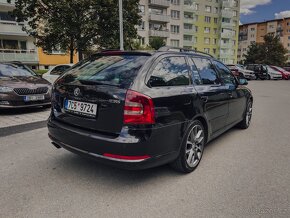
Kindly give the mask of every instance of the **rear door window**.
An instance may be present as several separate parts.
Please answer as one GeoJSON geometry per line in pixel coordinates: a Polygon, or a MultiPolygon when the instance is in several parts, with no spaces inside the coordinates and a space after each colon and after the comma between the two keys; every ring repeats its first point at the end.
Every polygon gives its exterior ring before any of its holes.
{"type": "Polygon", "coordinates": [[[184,57],[168,57],[163,59],[156,65],[148,82],[151,87],[173,86],[180,86],[189,85],[190,83],[189,73],[188,69],[189,70],[188,66],[184,57]]]}
{"type": "Polygon", "coordinates": [[[79,81],[82,83],[118,86],[124,88],[129,88],[129,87],[135,78],[140,69],[147,60],[149,56],[132,55],[115,55],[111,56],[105,55],[107,56],[95,56],[75,66],[64,74],[61,79],[65,83],[70,83],[75,81],[79,81]]]}
{"type": "Polygon", "coordinates": [[[193,57],[195,58],[192,58],[199,72],[201,79],[202,84],[209,85],[215,84],[219,84],[220,82],[218,78],[217,74],[213,65],[210,60],[209,60],[205,58],[193,57]]]}

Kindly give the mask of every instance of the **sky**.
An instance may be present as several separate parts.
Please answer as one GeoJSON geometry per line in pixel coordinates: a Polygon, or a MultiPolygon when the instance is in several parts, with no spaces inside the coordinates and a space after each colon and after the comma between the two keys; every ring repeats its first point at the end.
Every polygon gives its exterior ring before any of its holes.
{"type": "Polygon", "coordinates": [[[290,17],[290,0],[240,0],[241,8],[241,15],[240,20],[242,24],[253,22],[259,22],[267,20],[271,20],[277,18],[290,17]]]}

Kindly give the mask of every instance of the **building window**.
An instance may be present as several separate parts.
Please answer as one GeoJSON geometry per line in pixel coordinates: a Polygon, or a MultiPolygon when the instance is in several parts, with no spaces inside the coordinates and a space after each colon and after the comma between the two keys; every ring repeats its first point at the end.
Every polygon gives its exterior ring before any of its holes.
{"type": "Polygon", "coordinates": [[[171,40],[171,46],[175,47],[179,47],[179,40],[171,40]]]}
{"type": "Polygon", "coordinates": [[[236,17],[237,17],[237,13],[238,15],[237,11],[234,10],[233,12],[233,16],[236,17]]]}
{"type": "Polygon", "coordinates": [[[184,35],[183,39],[186,41],[192,41],[192,36],[190,35],[184,35]]]}
{"type": "Polygon", "coordinates": [[[196,3],[194,6],[194,8],[197,12],[199,9],[199,4],[196,3]]]}
{"type": "Polygon", "coordinates": [[[206,38],[208,37],[204,38],[204,44],[210,44],[210,38],[206,38]]]}
{"type": "Polygon", "coordinates": [[[211,6],[207,6],[206,4],[205,8],[205,12],[207,12],[211,13],[211,6]]]}
{"type": "Polygon", "coordinates": [[[216,54],[216,49],[214,47],[213,51],[213,54],[216,54]]]}
{"type": "Polygon", "coordinates": [[[218,14],[218,7],[214,7],[213,9],[213,13],[218,14]]]}
{"type": "Polygon", "coordinates": [[[144,14],[145,14],[145,6],[144,5],[140,5],[138,6],[139,10],[139,13],[144,14]]]}
{"type": "Polygon", "coordinates": [[[214,34],[218,34],[218,29],[216,28],[214,28],[214,34]]]}
{"type": "Polygon", "coordinates": [[[204,48],[204,52],[209,54],[210,52],[210,48],[204,48]]]}
{"type": "Polygon", "coordinates": [[[254,31],[255,31],[255,28],[252,28],[249,30],[254,31]]]}
{"type": "Polygon", "coordinates": [[[234,7],[238,7],[238,0],[234,0],[234,5],[233,3],[234,7]]]}
{"type": "Polygon", "coordinates": [[[176,19],[180,19],[180,11],[175,10],[171,10],[171,18],[176,19]]]}
{"type": "Polygon", "coordinates": [[[176,33],[174,34],[179,33],[179,29],[180,29],[178,25],[171,25],[171,33],[176,33]]]}
{"type": "Polygon", "coordinates": [[[218,22],[218,18],[214,18],[214,23],[217,24],[218,22]]]}
{"type": "Polygon", "coordinates": [[[204,27],[204,33],[210,33],[210,27],[204,27]]]}
{"type": "Polygon", "coordinates": [[[210,23],[211,21],[211,17],[205,16],[205,21],[206,23],[210,23]]]}
{"type": "Polygon", "coordinates": [[[215,37],[213,40],[213,44],[216,45],[217,43],[217,39],[215,37]]]}

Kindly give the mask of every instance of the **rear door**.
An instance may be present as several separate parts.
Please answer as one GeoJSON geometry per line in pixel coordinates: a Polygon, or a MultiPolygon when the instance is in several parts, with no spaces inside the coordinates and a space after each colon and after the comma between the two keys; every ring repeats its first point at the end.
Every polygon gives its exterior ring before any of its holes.
{"type": "MultiPolygon", "coordinates": [[[[195,87],[199,95],[200,106],[202,104],[202,109],[209,123],[213,134],[214,133],[220,130],[225,127],[228,114],[228,101],[229,99],[226,88],[220,81],[218,77],[217,73],[213,65],[210,60],[204,57],[192,57],[190,61],[192,67],[192,71],[195,76],[198,72],[200,76],[200,81],[195,80],[196,85],[195,87]]],[[[193,77],[197,78],[196,76],[193,77]]]]}
{"type": "Polygon", "coordinates": [[[212,61],[215,66],[219,74],[219,76],[222,82],[223,86],[225,86],[229,99],[229,115],[227,118],[227,125],[230,125],[239,121],[243,118],[243,114],[245,110],[246,104],[246,100],[247,100],[242,88],[241,90],[239,86],[237,81],[229,69],[222,63],[218,61],[212,61]]]}
{"type": "Polygon", "coordinates": [[[91,58],[74,67],[59,78],[55,84],[53,102],[54,115],[56,119],[62,122],[85,129],[111,134],[119,134],[123,125],[124,103],[127,90],[131,85],[140,69],[149,57],[141,55],[121,55],[108,55],[99,55],[91,58]]]}

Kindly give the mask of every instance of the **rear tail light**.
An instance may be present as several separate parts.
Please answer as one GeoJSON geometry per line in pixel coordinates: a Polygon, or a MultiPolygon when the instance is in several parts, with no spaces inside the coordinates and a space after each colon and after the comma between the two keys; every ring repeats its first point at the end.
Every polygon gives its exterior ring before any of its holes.
{"type": "Polygon", "coordinates": [[[141,156],[126,156],[113,154],[107,153],[102,154],[106,157],[113,158],[111,159],[121,160],[136,161],[142,161],[150,158],[151,157],[147,155],[141,156]]]}
{"type": "Polygon", "coordinates": [[[140,93],[136,92],[137,91],[128,90],[126,94],[125,104],[124,109],[124,124],[154,124],[155,120],[154,115],[155,115],[154,108],[153,100],[149,97],[140,93]]]}

